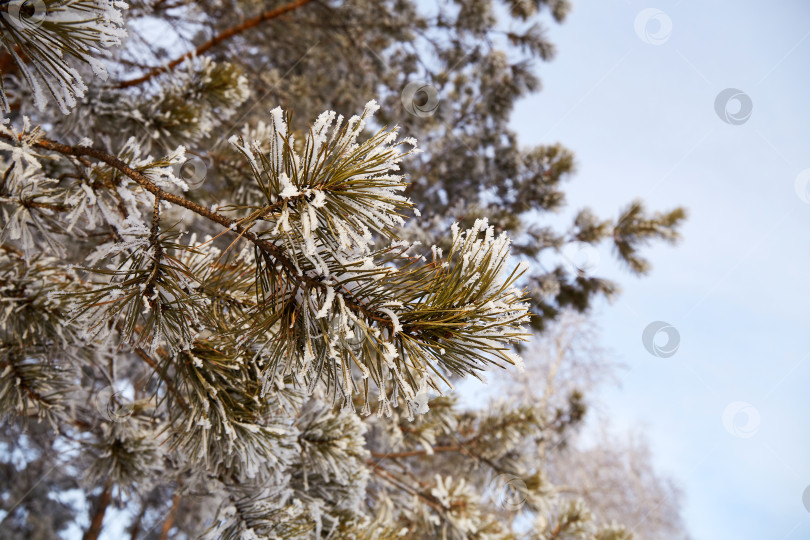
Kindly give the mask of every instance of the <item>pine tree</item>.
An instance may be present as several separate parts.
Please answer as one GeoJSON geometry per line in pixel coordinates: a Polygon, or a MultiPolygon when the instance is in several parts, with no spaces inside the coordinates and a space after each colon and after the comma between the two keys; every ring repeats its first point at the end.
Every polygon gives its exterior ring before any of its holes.
{"type": "Polygon", "coordinates": [[[539,254],[612,239],[618,258],[639,274],[649,269],[638,248],[651,239],[675,240],[683,210],[648,215],[637,201],[612,222],[583,209],[567,232],[539,226],[535,215],[562,207],[561,183],[573,170],[573,155],[560,145],[521,150],[507,124],[515,100],[540,86],[531,61],[553,56],[539,21],[545,11],[560,23],[570,7],[565,0],[466,1],[425,12],[419,3],[396,0],[354,2],[298,0],[271,6],[251,1],[201,1],[14,0],[0,4],[3,124],[0,128],[0,302],[0,415],[2,419],[2,526],[10,538],[49,538],[83,529],[84,539],[96,538],[113,519],[126,525],[131,537],[289,538],[330,537],[555,538],[628,539],[628,529],[596,519],[582,501],[559,496],[535,450],[538,443],[561,445],[585,414],[582,396],[574,391],[553,410],[513,399],[474,409],[463,408],[451,390],[458,379],[499,367],[521,366],[521,346],[568,307],[586,312],[596,294],[614,292],[617,286],[569,263],[543,270],[539,254]]]}

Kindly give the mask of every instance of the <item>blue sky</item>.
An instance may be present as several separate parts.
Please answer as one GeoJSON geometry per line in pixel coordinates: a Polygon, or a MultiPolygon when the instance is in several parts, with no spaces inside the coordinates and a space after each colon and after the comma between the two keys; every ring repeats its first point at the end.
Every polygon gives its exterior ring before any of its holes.
{"type": "MultiPolygon", "coordinates": [[[[620,387],[604,391],[602,401],[614,424],[624,428],[645,425],[660,469],[678,479],[686,491],[685,517],[695,540],[756,539],[797,540],[810,538],[810,514],[801,499],[810,482],[810,427],[806,415],[810,377],[810,240],[810,205],[804,201],[800,173],[810,167],[810,2],[729,0],[690,1],[574,0],[574,9],[565,24],[548,30],[559,51],[555,61],[539,66],[544,91],[519,103],[512,122],[525,145],[561,142],[575,152],[579,166],[566,191],[572,209],[587,205],[605,216],[613,216],[632,199],[641,196],[652,209],[686,206],[691,214],[678,247],[657,246],[647,251],[654,265],[652,275],[637,280],[617,266],[606,248],[596,273],[617,279],[624,290],[616,302],[599,307],[597,318],[603,330],[603,342],[627,367],[620,387]],[[673,357],[660,358],[646,352],[641,333],[651,321],[667,321],[679,331],[680,345],[673,357]],[[747,94],[753,107],[748,120],[735,125],[724,122],[714,108],[717,95],[728,87],[747,94]]],[[[732,101],[720,111],[739,116],[739,102],[732,101]]]]}

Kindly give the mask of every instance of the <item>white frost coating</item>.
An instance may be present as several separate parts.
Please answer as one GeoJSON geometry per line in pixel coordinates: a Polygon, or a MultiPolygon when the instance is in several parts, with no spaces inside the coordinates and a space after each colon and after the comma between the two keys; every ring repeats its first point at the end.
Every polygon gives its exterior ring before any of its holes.
{"type": "Polygon", "coordinates": [[[283,232],[287,231],[291,229],[289,222],[289,209],[285,206],[283,207],[281,216],[276,225],[273,231],[273,234],[278,234],[279,232],[283,232]]]}
{"type": "Polygon", "coordinates": [[[335,290],[330,286],[326,286],[326,298],[321,308],[316,315],[315,318],[318,319],[326,317],[329,313],[331,309],[335,296],[335,290]]]}
{"type": "Polygon", "coordinates": [[[343,333],[344,339],[350,339],[354,337],[354,334],[350,325],[349,326],[350,313],[346,306],[342,294],[336,295],[338,301],[339,311],[338,324],[343,333]]]}
{"type": "Polygon", "coordinates": [[[283,164],[283,159],[284,141],[287,135],[287,124],[283,117],[283,112],[279,106],[270,111],[271,117],[271,127],[274,133],[270,141],[271,147],[271,164],[275,172],[281,171],[283,164]]]}
{"type": "Polygon", "coordinates": [[[25,38],[21,44],[20,54],[27,57],[28,62],[17,62],[22,76],[31,86],[35,105],[42,111],[47,103],[47,95],[51,94],[63,114],[68,114],[79,98],[83,97],[87,87],[78,71],[70,65],[72,57],[90,65],[94,73],[102,79],[106,79],[106,66],[97,56],[109,56],[109,48],[119,44],[126,34],[123,18],[119,10],[128,8],[124,2],[111,2],[107,0],[84,0],[80,2],[51,2],[43,14],[43,23],[33,32],[28,29],[23,30],[25,38]],[[56,56],[56,60],[43,53],[45,49],[56,56]]]}
{"type": "Polygon", "coordinates": [[[315,252],[314,240],[312,232],[311,221],[309,213],[306,212],[301,214],[300,218],[301,220],[302,234],[305,244],[305,254],[310,258],[315,252]]]}
{"type": "Polygon", "coordinates": [[[326,194],[323,190],[315,189],[311,189],[310,192],[314,194],[314,198],[310,203],[313,207],[318,208],[322,208],[326,203],[326,194]]]}
{"type": "Polygon", "coordinates": [[[527,261],[522,261],[520,262],[519,262],[516,268],[516,274],[520,275],[524,273],[529,269],[530,265],[527,261]]]}
{"type": "Polygon", "coordinates": [[[131,215],[122,223],[123,227],[117,231],[123,240],[120,242],[112,242],[99,245],[86,259],[89,265],[94,265],[113,254],[128,252],[132,252],[146,248],[149,244],[150,229],[146,223],[140,220],[140,216],[131,215]]]}
{"type": "Polygon", "coordinates": [[[402,327],[399,320],[397,315],[390,309],[382,307],[384,308],[379,308],[379,311],[387,315],[391,320],[393,328],[392,331],[392,336],[397,334],[397,333],[402,331],[402,327]]]}
{"type": "Polygon", "coordinates": [[[260,168],[255,155],[250,147],[250,145],[242,143],[237,135],[232,135],[227,141],[245,156],[249,160],[251,167],[255,174],[259,174],[260,168]]]}
{"type": "Polygon", "coordinates": [[[429,410],[428,400],[429,402],[429,387],[427,383],[427,379],[423,378],[420,382],[416,395],[414,397],[414,404],[413,413],[418,415],[427,413],[429,410]]]}
{"type": "MultiPolygon", "coordinates": [[[[394,395],[396,401],[396,393],[401,387],[405,400],[409,403],[413,403],[415,398],[415,393],[409,382],[404,377],[398,365],[394,363],[389,367],[393,373],[398,384],[394,386],[394,395]]],[[[413,418],[412,410],[409,410],[409,419],[412,420],[413,418]]]]}
{"type": "Polygon", "coordinates": [[[386,364],[389,368],[394,369],[395,365],[394,360],[399,357],[398,353],[393,343],[386,341],[382,342],[384,350],[383,351],[383,357],[386,364]]]}
{"type": "Polygon", "coordinates": [[[80,186],[87,196],[90,205],[95,205],[96,203],[96,196],[94,192],[89,186],[84,183],[81,183],[80,186]]]}
{"type": "Polygon", "coordinates": [[[311,152],[311,156],[307,166],[310,171],[316,165],[319,157],[318,155],[327,139],[327,132],[337,114],[333,111],[324,111],[317,119],[312,128],[312,135],[310,141],[310,147],[307,151],[311,152]]]}
{"type": "Polygon", "coordinates": [[[309,257],[316,257],[318,260],[318,266],[324,266],[320,274],[325,275],[329,272],[325,270],[326,266],[316,254],[316,241],[315,232],[318,227],[318,217],[315,207],[310,204],[306,203],[306,212],[302,213],[301,219],[303,230],[303,235],[306,247],[305,253],[309,257]]]}
{"type": "MultiPolygon", "coordinates": [[[[186,150],[185,146],[180,145],[167,156],[165,160],[169,165],[165,167],[151,167],[143,173],[158,186],[164,188],[178,187],[183,191],[189,191],[189,186],[185,181],[175,175],[175,166],[182,165],[185,161],[185,156],[186,150]]],[[[147,163],[152,160],[146,160],[147,163]]]]}
{"type": "MultiPolygon", "coordinates": [[[[404,253],[408,251],[412,246],[411,242],[402,238],[401,240],[396,240],[391,242],[390,247],[393,248],[401,247],[406,249],[402,252],[404,253]]],[[[413,245],[419,245],[419,242],[415,242],[413,245]]]]}
{"type": "Polygon", "coordinates": [[[522,357],[512,351],[504,351],[503,353],[505,357],[509,360],[511,360],[512,364],[516,366],[521,373],[525,372],[525,366],[522,357]]]}
{"type": "Polygon", "coordinates": [[[282,189],[278,196],[283,199],[286,198],[296,197],[302,193],[291,183],[289,178],[286,173],[281,173],[279,176],[279,182],[282,189]]]}

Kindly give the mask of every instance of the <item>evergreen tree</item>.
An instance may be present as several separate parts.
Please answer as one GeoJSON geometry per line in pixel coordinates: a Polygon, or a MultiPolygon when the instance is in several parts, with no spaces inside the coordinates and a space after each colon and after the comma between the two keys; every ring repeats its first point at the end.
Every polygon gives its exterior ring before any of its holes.
{"type": "Polygon", "coordinates": [[[516,99],[540,87],[532,62],[554,54],[539,22],[545,13],[561,22],[569,7],[565,0],[463,1],[428,6],[403,0],[266,2],[219,0],[200,1],[14,0],[0,3],[3,124],[0,128],[0,302],[0,414],[2,418],[2,525],[9,538],[52,538],[80,530],[92,540],[114,519],[125,524],[132,538],[198,537],[225,538],[394,537],[627,539],[630,531],[594,516],[582,501],[563,497],[547,477],[537,444],[560,446],[584,415],[582,396],[573,391],[554,409],[512,399],[469,410],[449,391],[458,378],[520,363],[520,346],[568,307],[586,312],[596,294],[615,292],[615,285],[565,261],[550,270],[536,264],[541,254],[611,240],[618,257],[638,274],[648,270],[638,248],[651,239],[675,240],[683,210],[648,215],[637,201],[612,222],[583,209],[566,232],[542,226],[537,216],[563,206],[562,182],[573,170],[573,155],[560,145],[521,149],[507,122],[516,99]]]}
{"type": "Polygon", "coordinates": [[[546,473],[563,501],[582,500],[598,522],[616,521],[625,524],[637,538],[652,540],[689,540],[681,515],[682,494],[677,484],[657,471],[643,432],[635,430],[625,433],[617,432],[611,421],[610,411],[600,407],[596,397],[601,386],[618,381],[617,373],[625,367],[611,360],[609,352],[600,346],[600,332],[593,319],[567,309],[547,330],[533,339],[525,354],[525,371],[505,370],[497,374],[487,387],[492,394],[510,396],[518,402],[530,404],[550,415],[565,408],[573,395],[582,395],[581,402],[589,411],[597,410],[596,422],[590,417],[590,427],[568,430],[565,438],[555,444],[540,440],[537,445],[537,460],[544,464],[546,473]]]}

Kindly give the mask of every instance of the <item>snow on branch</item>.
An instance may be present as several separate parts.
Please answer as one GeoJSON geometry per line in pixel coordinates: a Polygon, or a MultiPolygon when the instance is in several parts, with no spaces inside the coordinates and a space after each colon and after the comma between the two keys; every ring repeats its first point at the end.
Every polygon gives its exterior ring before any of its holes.
{"type": "MultiPolygon", "coordinates": [[[[508,273],[510,240],[505,233],[495,237],[493,228],[481,219],[468,231],[459,233],[454,225],[452,247],[446,261],[428,263],[407,253],[416,246],[396,239],[411,203],[402,193],[407,185],[403,175],[398,173],[400,160],[416,150],[400,151],[399,145],[415,146],[413,139],[396,143],[397,129],[383,130],[358,142],[377,105],[372,100],[361,115],[345,120],[329,110],[319,116],[299,146],[281,109],[273,109],[265,140],[249,141],[234,136],[230,141],[245,157],[266,203],[259,207],[230,207],[230,211],[251,211],[239,224],[284,250],[295,270],[279,266],[273,257],[259,249],[256,256],[257,302],[241,322],[241,340],[258,349],[257,355],[267,358],[265,377],[271,381],[277,369],[312,387],[322,381],[347,402],[360,391],[365,412],[369,412],[369,379],[378,387],[379,413],[388,415],[400,396],[415,414],[426,412],[429,391],[440,391],[449,374],[477,374],[489,364],[521,364],[511,347],[528,336],[521,326],[528,322],[528,306],[514,284],[526,268],[518,267],[508,273]],[[380,238],[389,240],[390,245],[373,249],[380,238]]],[[[441,259],[441,250],[433,248],[434,259],[441,259]]]]}
{"type": "MultiPolygon", "coordinates": [[[[127,8],[127,3],[120,1],[98,0],[13,0],[4,3],[0,12],[0,43],[13,58],[21,74],[32,90],[35,105],[43,111],[49,93],[64,114],[68,114],[79,98],[84,96],[87,87],[79,71],[68,63],[67,57],[71,57],[90,67],[95,75],[103,79],[107,78],[106,66],[100,56],[108,56],[110,48],[119,44],[126,34],[121,10],[127,8]]],[[[0,104],[5,112],[9,110],[5,92],[0,85],[0,104]]]]}

